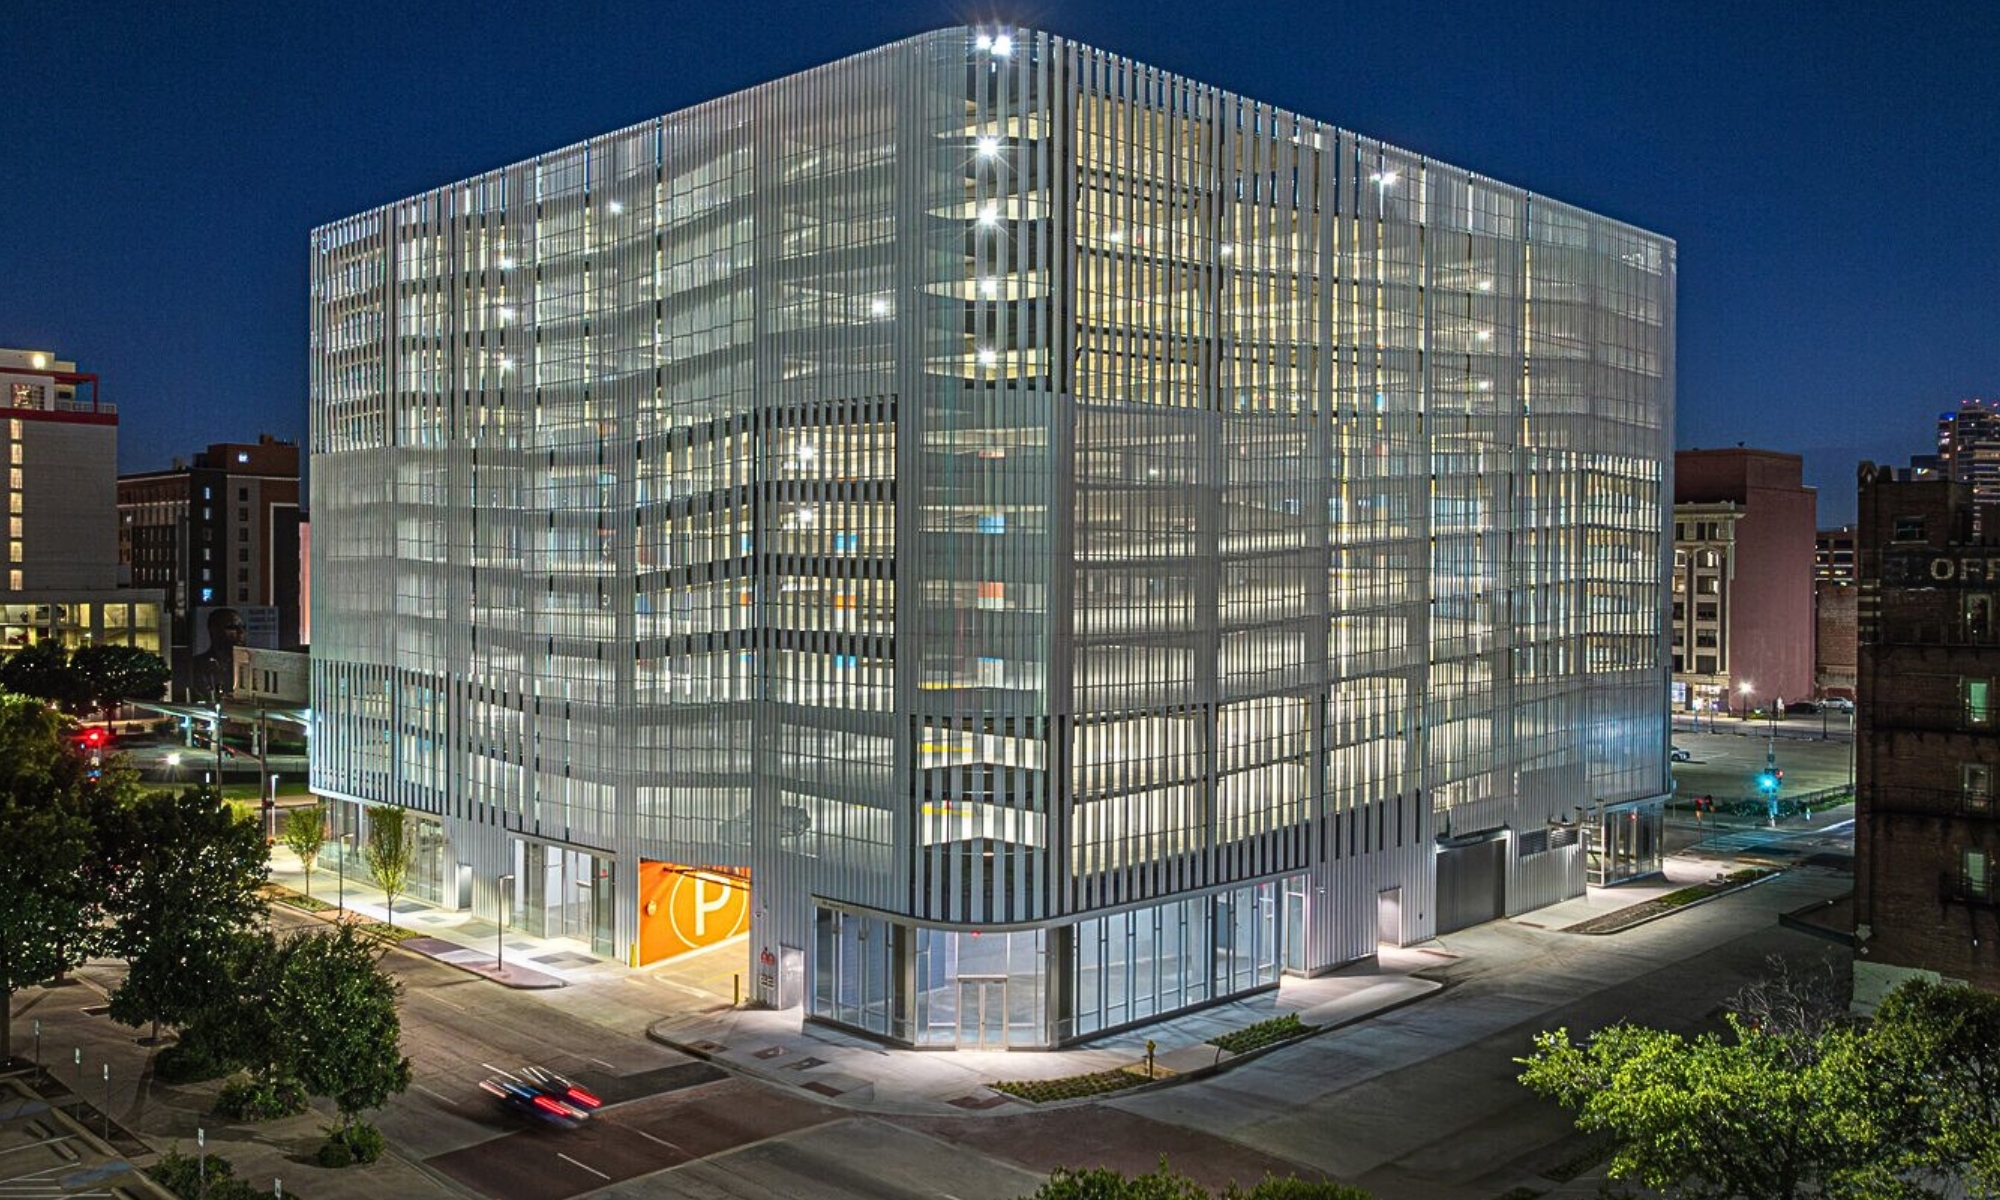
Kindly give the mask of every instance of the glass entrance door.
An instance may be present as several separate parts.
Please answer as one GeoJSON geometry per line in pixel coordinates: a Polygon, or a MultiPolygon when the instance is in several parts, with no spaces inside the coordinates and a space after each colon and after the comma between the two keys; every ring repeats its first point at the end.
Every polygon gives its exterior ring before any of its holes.
{"type": "Polygon", "coordinates": [[[962,976],[958,980],[959,991],[957,1045],[965,1049],[1003,1049],[1006,1044],[1006,998],[1007,980],[1005,976],[962,976]]]}

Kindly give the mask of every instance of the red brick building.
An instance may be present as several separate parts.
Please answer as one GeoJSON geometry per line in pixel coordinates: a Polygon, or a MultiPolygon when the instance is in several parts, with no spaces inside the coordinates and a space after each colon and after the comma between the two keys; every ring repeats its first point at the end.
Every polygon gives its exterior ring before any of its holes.
{"type": "Polygon", "coordinates": [[[1816,492],[1802,484],[1802,458],[1796,454],[1739,449],[1678,451],[1675,456],[1674,678],[1677,708],[1752,707],[1815,696],[1814,607],[1816,492]]]}
{"type": "Polygon", "coordinates": [[[1994,862],[2000,855],[2000,816],[1993,799],[2000,764],[2000,520],[1978,521],[1971,488],[1947,481],[1894,482],[1888,470],[1862,465],[1857,552],[1860,591],[1855,892],[1856,943],[1855,1003],[1866,1010],[1897,983],[1913,975],[1961,980],[2000,992],[2000,890],[1995,887],[1994,862]]]}

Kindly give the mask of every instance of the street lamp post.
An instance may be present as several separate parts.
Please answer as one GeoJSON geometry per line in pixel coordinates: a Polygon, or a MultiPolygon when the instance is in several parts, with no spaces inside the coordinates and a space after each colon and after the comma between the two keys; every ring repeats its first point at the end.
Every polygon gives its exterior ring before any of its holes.
{"type": "Polygon", "coordinates": [[[496,898],[496,973],[504,974],[504,938],[508,912],[509,888],[516,877],[512,872],[498,875],[496,898]]]}
{"type": "Polygon", "coordinates": [[[1742,720],[1747,722],[1749,714],[1749,703],[1753,688],[1753,684],[1747,680],[1739,684],[1739,691],[1741,698],[1741,704],[1742,720]]]}
{"type": "Polygon", "coordinates": [[[345,924],[344,891],[345,861],[347,856],[347,848],[351,843],[354,835],[350,833],[343,833],[338,836],[340,851],[338,855],[339,877],[339,897],[337,907],[338,918],[341,923],[345,924]]]}

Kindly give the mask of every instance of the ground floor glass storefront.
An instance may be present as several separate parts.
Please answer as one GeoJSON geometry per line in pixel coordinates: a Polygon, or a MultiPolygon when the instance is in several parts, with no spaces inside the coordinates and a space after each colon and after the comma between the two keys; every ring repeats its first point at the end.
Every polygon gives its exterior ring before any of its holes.
{"type": "Polygon", "coordinates": [[[1587,883],[1593,886],[1607,886],[1659,874],[1663,868],[1664,800],[1656,799],[1611,804],[1599,803],[1583,823],[1587,883]]]}
{"type": "Polygon", "coordinates": [[[1090,918],[1066,926],[1003,930],[969,930],[918,926],[877,915],[823,906],[817,909],[811,1013],[815,1017],[903,1043],[973,1049],[1048,1047],[1276,984],[1287,960],[1287,931],[1296,942],[1304,910],[1286,899],[1305,893],[1302,879],[1269,881],[1090,918]]]}

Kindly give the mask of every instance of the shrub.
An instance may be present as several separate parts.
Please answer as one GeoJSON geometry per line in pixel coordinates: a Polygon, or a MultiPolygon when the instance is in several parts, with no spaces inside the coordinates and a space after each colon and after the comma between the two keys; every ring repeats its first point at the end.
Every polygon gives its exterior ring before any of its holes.
{"type": "Polygon", "coordinates": [[[161,1082],[178,1085],[212,1080],[227,1074],[232,1067],[201,1041],[183,1036],[183,1040],[160,1051],[154,1061],[154,1074],[161,1082]]]}
{"type": "Polygon", "coordinates": [[[327,1140],[321,1144],[315,1155],[315,1161],[320,1167],[336,1169],[349,1167],[354,1160],[352,1152],[345,1141],[335,1136],[329,1136],[327,1140]]]}
{"type": "Polygon", "coordinates": [[[320,1166],[334,1168],[345,1167],[355,1163],[368,1164],[377,1161],[385,1150],[385,1139],[377,1127],[358,1122],[344,1127],[336,1126],[327,1128],[327,1138],[316,1153],[316,1161],[320,1166]]]}
{"type": "Polygon", "coordinates": [[[303,1113],[307,1107],[307,1097],[301,1084],[289,1079],[271,1080],[251,1079],[231,1082],[222,1089],[215,1104],[215,1113],[233,1119],[256,1121],[277,1119],[303,1113]]]}
{"type": "Polygon", "coordinates": [[[199,1158],[181,1154],[177,1148],[168,1150],[146,1174],[155,1182],[182,1200],[266,1200],[272,1196],[271,1192],[257,1189],[247,1182],[234,1176],[232,1162],[217,1155],[205,1155],[199,1158]],[[206,1179],[204,1190],[202,1162],[206,1163],[206,1179]]]}
{"type": "Polygon", "coordinates": [[[1282,1016],[1261,1021],[1242,1029],[1219,1035],[1208,1040],[1210,1044],[1233,1053],[1240,1054],[1280,1042],[1302,1037],[1314,1031],[1315,1027],[1303,1025],[1296,1013],[1287,1013],[1282,1016]]]}

